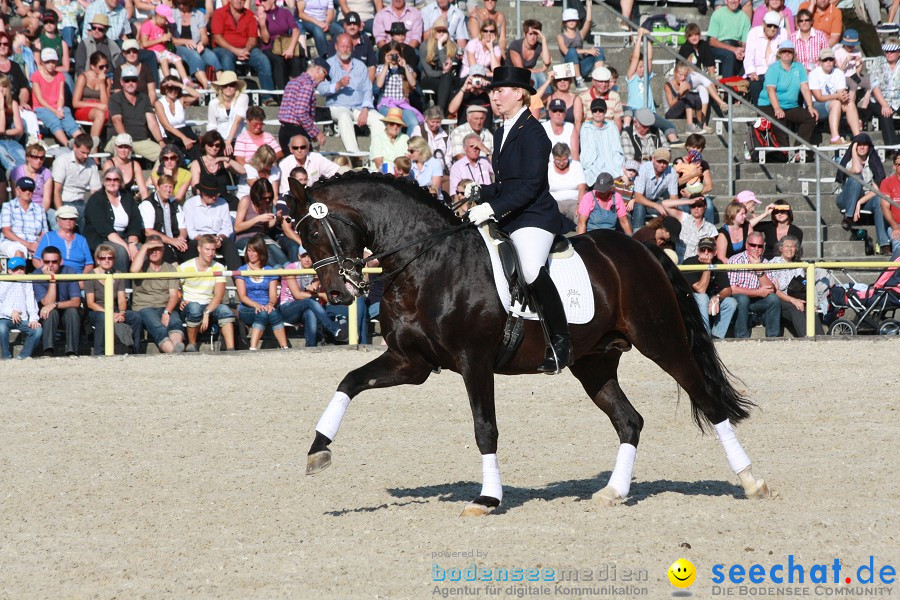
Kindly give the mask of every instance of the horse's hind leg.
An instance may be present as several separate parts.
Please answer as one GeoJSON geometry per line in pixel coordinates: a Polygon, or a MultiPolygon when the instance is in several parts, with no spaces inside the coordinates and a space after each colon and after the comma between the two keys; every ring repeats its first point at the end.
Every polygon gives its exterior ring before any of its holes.
{"type": "Polygon", "coordinates": [[[389,387],[405,384],[422,384],[432,371],[429,365],[412,362],[408,358],[389,349],[377,358],[363,366],[352,371],[345,375],[332,399],[316,425],[316,435],[308,454],[307,475],[317,474],[331,465],[331,451],[328,447],[334,440],[345,412],[352,398],[367,389],[389,387]]]}
{"type": "Polygon", "coordinates": [[[593,498],[597,501],[610,506],[617,504],[626,498],[630,487],[636,451],[644,420],[628,400],[617,381],[617,370],[622,351],[610,346],[602,354],[593,354],[582,357],[573,364],[571,369],[595,404],[608,416],[616,431],[620,442],[615,466],[607,486],[594,494],[593,498]]]}

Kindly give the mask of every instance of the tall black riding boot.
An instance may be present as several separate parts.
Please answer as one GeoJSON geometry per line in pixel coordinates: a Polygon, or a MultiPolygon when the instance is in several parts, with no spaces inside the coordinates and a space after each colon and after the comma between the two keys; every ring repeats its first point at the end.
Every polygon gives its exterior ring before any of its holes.
{"type": "Polygon", "coordinates": [[[538,277],[529,286],[529,290],[538,303],[549,333],[551,346],[547,348],[544,360],[538,368],[538,372],[555,373],[570,365],[572,361],[572,344],[565,313],[560,297],[546,267],[542,267],[538,277]]]}

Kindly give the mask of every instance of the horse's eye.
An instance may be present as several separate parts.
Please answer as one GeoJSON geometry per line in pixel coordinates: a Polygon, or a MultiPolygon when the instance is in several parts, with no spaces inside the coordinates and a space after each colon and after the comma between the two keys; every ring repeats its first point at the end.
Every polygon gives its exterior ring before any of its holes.
{"type": "Polygon", "coordinates": [[[315,240],[319,239],[320,235],[321,234],[317,231],[315,231],[311,234],[310,238],[313,240],[315,240]]]}

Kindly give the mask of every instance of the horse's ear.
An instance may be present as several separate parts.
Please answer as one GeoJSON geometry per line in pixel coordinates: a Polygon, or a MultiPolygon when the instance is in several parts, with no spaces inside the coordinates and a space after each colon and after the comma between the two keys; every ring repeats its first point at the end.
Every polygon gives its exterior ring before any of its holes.
{"type": "Polygon", "coordinates": [[[304,211],[308,202],[306,187],[293,177],[289,177],[288,179],[290,191],[296,202],[296,206],[300,211],[304,211]]]}

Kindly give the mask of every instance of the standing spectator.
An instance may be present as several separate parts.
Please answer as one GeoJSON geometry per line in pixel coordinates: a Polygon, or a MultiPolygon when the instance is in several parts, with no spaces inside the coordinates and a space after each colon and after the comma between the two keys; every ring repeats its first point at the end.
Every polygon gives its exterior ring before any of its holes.
{"type": "MultiPolygon", "coordinates": [[[[728,272],[733,296],[737,303],[737,309],[734,322],[734,333],[736,338],[750,338],[750,313],[761,314],[765,327],[766,337],[779,337],[781,330],[781,303],[775,292],[776,287],[764,270],[757,271],[747,270],[734,270],[728,272]]],[[[765,262],[762,258],[764,243],[762,234],[753,231],[748,237],[745,251],[733,256],[728,260],[728,264],[761,264],[765,262]]]]}
{"type": "Polygon", "coordinates": [[[92,142],[91,137],[86,134],[74,137],[72,150],[56,157],[53,163],[52,174],[53,180],[54,206],[57,211],[65,204],[75,207],[78,211],[78,227],[83,230],[83,223],[85,203],[88,196],[101,189],[98,167],[93,159],[89,158],[92,142]]]}
{"type": "MultiPolygon", "coordinates": [[[[55,213],[53,202],[54,183],[51,172],[44,164],[46,153],[43,144],[35,143],[28,146],[25,152],[25,159],[9,173],[9,180],[14,182],[23,177],[28,177],[35,181],[35,189],[32,201],[41,205],[50,222],[53,218],[51,211],[55,213]]],[[[50,223],[51,228],[55,228],[55,223],[50,223]]]]}
{"type": "Polygon", "coordinates": [[[841,223],[843,230],[849,230],[860,217],[863,208],[871,211],[875,225],[877,240],[881,247],[891,247],[882,211],[882,204],[877,194],[869,189],[872,185],[877,189],[885,178],[884,166],[874,148],[871,138],[867,133],[861,133],[853,138],[850,146],[841,159],[841,164],[864,181],[866,188],[862,187],[855,179],[848,178],[843,171],[838,171],[835,177],[836,182],[843,186],[841,193],[836,198],[837,205],[845,215],[841,223]]]}
{"type": "Polygon", "coordinates": [[[490,160],[493,150],[493,134],[485,128],[488,113],[487,109],[477,105],[470,105],[466,111],[466,124],[456,127],[450,135],[450,148],[453,159],[458,160],[464,153],[463,140],[470,134],[475,134],[479,139],[479,147],[482,155],[490,160]]]}
{"type": "MultiPolygon", "coordinates": [[[[660,148],[653,153],[652,161],[641,163],[635,183],[633,199],[629,203],[628,210],[632,211],[632,228],[636,231],[643,227],[647,219],[647,208],[652,208],[661,216],[665,217],[669,214],[661,202],[665,200],[678,200],[678,193],[677,174],[670,166],[671,154],[668,149],[660,148]]],[[[674,217],[680,221],[682,216],[678,215],[674,217]]]]}
{"type": "MultiPolygon", "coordinates": [[[[563,61],[575,64],[577,82],[580,86],[593,70],[595,62],[605,63],[605,53],[602,48],[597,47],[591,48],[584,48],[585,41],[590,35],[592,21],[591,17],[592,3],[588,2],[586,6],[586,14],[582,28],[578,27],[579,18],[578,9],[570,8],[563,11],[562,20],[562,31],[557,36],[557,43],[563,61]]],[[[639,42],[635,47],[640,47],[639,42]]]]}
{"type": "MultiPolygon", "coordinates": [[[[30,358],[42,336],[39,311],[35,298],[32,283],[25,281],[0,281],[0,360],[11,359],[12,355],[9,342],[10,331],[14,329],[19,331],[25,335],[23,347],[19,354],[18,359],[30,358]]],[[[24,275],[26,266],[25,259],[20,257],[12,257],[7,264],[7,269],[11,275],[24,275]]]]}
{"type": "Polygon", "coordinates": [[[886,145],[897,145],[897,138],[894,117],[900,109],[900,78],[897,77],[900,66],[900,39],[890,37],[883,46],[884,57],[879,57],[870,72],[870,78],[872,89],[872,96],[876,102],[870,101],[867,112],[867,118],[874,118],[878,120],[886,145]]]}
{"type": "Polygon", "coordinates": [[[607,121],[605,116],[608,109],[605,101],[598,98],[590,103],[591,120],[585,122],[581,129],[580,138],[580,156],[586,181],[594,181],[600,173],[606,172],[616,177],[622,176],[625,158],[621,143],[619,130],[613,122],[607,121]]]}
{"type": "Polygon", "coordinates": [[[404,123],[401,108],[390,108],[383,119],[384,125],[384,131],[373,135],[370,151],[373,171],[392,173],[394,159],[406,155],[407,151],[408,136],[401,133],[404,123]]]}
{"type": "Polygon", "coordinates": [[[478,135],[470,132],[463,140],[464,155],[454,162],[450,169],[449,189],[455,190],[462,179],[467,179],[481,185],[486,185],[494,182],[494,172],[490,160],[481,155],[481,141],[478,135]]]}
{"type": "Polygon", "coordinates": [[[67,266],[71,268],[77,273],[88,273],[93,270],[93,259],[86,239],[80,234],[75,232],[75,227],[78,216],[78,211],[74,206],[64,205],[56,213],[57,226],[55,231],[49,231],[42,236],[40,240],[32,262],[35,268],[42,268],[41,256],[48,246],[54,246],[63,252],[62,258],[67,266]]]}
{"type": "MultiPolygon", "coordinates": [[[[370,81],[374,81],[375,69],[379,61],[371,38],[363,33],[363,24],[360,15],[355,12],[345,13],[343,24],[344,32],[350,37],[352,46],[352,57],[357,59],[364,63],[368,69],[370,81]]],[[[335,37],[330,41],[325,56],[319,55],[321,60],[335,55],[335,37]]],[[[367,26],[367,30],[371,30],[371,23],[367,26]]]]}
{"type": "Polygon", "coordinates": [[[263,145],[267,145],[275,152],[277,159],[281,159],[284,154],[277,140],[274,135],[264,130],[265,112],[261,107],[254,106],[247,109],[246,129],[237,137],[234,147],[234,158],[243,165],[251,159],[258,148],[263,145]]]}
{"type": "Polygon", "coordinates": [[[383,47],[383,64],[378,65],[376,72],[375,86],[381,90],[381,97],[377,106],[379,113],[386,115],[389,110],[397,108],[402,110],[402,115],[407,131],[407,135],[411,135],[413,131],[424,119],[420,112],[411,105],[409,100],[410,94],[415,88],[417,79],[415,68],[410,65],[400,53],[400,47],[397,42],[392,41],[383,47]]]}
{"type": "MultiPolygon", "coordinates": [[[[457,113],[457,124],[462,125],[468,117],[468,109],[473,106],[483,107],[485,114],[492,114],[492,107],[488,93],[489,79],[487,79],[485,69],[480,65],[470,65],[469,74],[462,86],[453,97],[448,106],[448,113],[457,113]]],[[[492,122],[488,119],[487,124],[488,130],[492,130],[492,122]]]]}
{"type": "Polygon", "coordinates": [[[137,204],[131,195],[120,193],[123,179],[122,173],[117,167],[110,167],[104,170],[103,179],[104,189],[93,194],[88,201],[85,211],[85,221],[84,234],[89,246],[96,250],[102,244],[106,245],[114,251],[116,256],[116,269],[121,272],[127,271],[138,250],[138,243],[143,232],[143,223],[137,204]]]}
{"type": "MultiPolygon", "coordinates": [[[[139,353],[143,327],[142,318],[136,313],[127,309],[126,284],[125,279],[114,279],[113,284],[113,297],[116,310],[113,315],[114,331],[115,339],[126,348],[126,353],[139,353]]],[[[104,355],[105,339],[105,280],[88,280],[84,282],[85,302],[89,321],[93,327],[93,356],[100,356],[104,355]]],[[[94,251],[94,259],[102,273],[115,273],[116,252],[111,244],[100,243],[94,251]]]]}
{"type": "Polygon", "coordinates": [[[138,38],[139,43],[144,49],[154,53],[165,76],[170,73],[170,66],[174,66],[184,84],[191,83],[183,61],[174,51],[174,34],[168,30],[170,25],[174,24],[175,20],[171,6],[164,4],[158,4],[155,8],[153,15],[141,25],[138,38]]]}
{"type": "Polygon", "coordinates": [[[591,107],[593,101],[597,99],[602,99],[607,107],[606,120],[613,121],[620,133],[622,129],[624,113],[623,105],[620,97],[618,93],[612,89],[611,79],[612,75],[610,70],[603,66],[597,66],[591,74],[592,80],[591,88],[581,93],[580,97],[585,108],[591,107]]]}
{"type": "Polygon", "coordinates": [[[408,32],[407,43],[414,48],[418,48],[422,42],[424,29],[422,15],[416,8],[407,5],[405,0],[391,0],[390,5],[385,7],[375,15],[372,30],[376,44],[379,48],[391,41],[389,32],[394,23],[402,23],[406,32],[408,32]]]}
{"type": "MultiPolygon", "coordinates": [[[[720,73],[721,77],[725,78],[740,75],[742,69],[740,67],[745,55],[745,46],[751,26],[750,18],[740,8],[740,0],[725,0],[725,6],[719,8],[712,14],[707,31],[707,35],[714,60],[721,60],[720,73]]],[[[818,0],[826,3],[830,0],[818,0]]]]}
{"type": "MultiPolygon", "coordinates": [[[[132,308],[139,315],[143,327],[162,353],[181,353],[185,348],[181,321],[178,311],[180,296],[179,282],[177,278],[170,279],[133,279],[132,308]]],[[[165,245],[158,236],[150,235],[130,266],[130,273],[177,273],[176,267],[165,259],[165,245]]]]}
{"type": "Polygon", "coordinates": [[[316,104],[315,90],[317,85],[325,80],[330,81],[329,67],[323,58],[317,58],[309,63],[306,72],[290,80],[284,89],[284,93],[278,113],[278,119],[281,124],[278,135],[278,143],[283,148],[287,147],[292,137],[296,135],[301,135],[316,142],[321,148],[325,142],[325,135],[316,124],[316,104]]]}
{"type": "Polygon", "coordinates": [[[223,190],[214,177],[205,174],[200,177],[199,183],[194,187],[198,194],[186,200],[184,207],[184,219],[189,239],[196,240],[201,257],[204,255],[200,249],[201,241],[201,236],[211,236],[217,250],[221,253],[229,270],[237,269],[241,263],[233,237],[233,227],[227,200],[221,197],[223,190]]]}
{"type": "Polygon", "coordinates": [[[208,34],[206,14],[195,6],[193,0],[178,0],[177,5],[178,11],[175,15],[175,22],[172,27],[176,55],[184,60],[188,72],[192,74],[202,88],[208,89],[209,83],[206,73],[206,67],[213,68],[213,73],[217,75],[223,70],[218,58],[210,48],[210,40],[208,34]]]}
{"type": "MultiPolygon", "coordinates": [[[[258,350],[264,332],[267,326],[271,328],[273,334],[281,349],[288,349],[287,337],[284,328],[284,319],[276,305],[278,301],[277,285],[279,281],[278,276],[249,276],[239,275],[234,278],[240,304],[238,311],[240,320],[251,327],[249,350],[258,350]]],[[[269,248],[262,235],[256,235],[249,239],[245,253],[246,264],[241,266],[237,271],[263,271],[273,269],[267,265],[269,248]]]]}
{"type": "Polygon", "coordinates": [[[824,33],[828,38],[828,46],[834,46],[840,41],[843,30],[843,19],[841,10],[830,0],[811,0],[801,5],[798,11],[798,16],[801,11],[806,10],[811,13],[813,20],[812,22],[815,29],[824,33]]]}
{"type": "Polygon", "coordinates": [[[432,187],[436,192],[437,199],[442,200],[442,190],[443,168],[441,161],[432,157],[430,148],[424,138],[420,136],[415,136],[408,141],[407,148],[407,155],[411,162],[411,175],[421,187],[427,188],[432,187]]]}
{"type": "Polygon", "coordinates": [[[208,116],[207,131],[217,131],[224,140],[224,154],[230,157],[233,153],[233,146],[237,137],[243,129],[245,119],[249,104],[249,97],[245,92],[246,82],[238,80],[234,71],[228,71],[222,72],[212,84],[217,96],[211,100],[208,109],[208,116]]]}
{"type": "MultiPolygon", "coordinates": [[[[493,70],[501,65],[502,57],[502,51],[498,41],[498,31],[499,27],[493,19],[487,19],[480,25],[480,36],[471,38],[465,48],[465,58],[460,73],[461,78],[467,77],[472,66],[479,65],[484,68],[486,76],[492,76],[493,70]]],[[[495,3],[495,0],[488,0],[495,3]]]]}
{"type": "Polygon", "coordinates": [[[65,146],[69,144],[69,136],[73,136],[83,133],[73,117],[70,109],[65,103],[65,78],[63,73],[57,71],[59,58],[55,50],[48,48],[41,51],[41,63],[37,71],[33,73],[31,78],[34,100],[35,114],[52,133],[54,137],[60,145],[65,146]]]}
{"type": "MultiPolygon", "coordinates": [[[[57,281],[53,278],[49,281],[33,281],[35,299],[38,303],[40,319],[43,333],[42,337],[43,355],[52,356],[55,352],[55,339],[62,322],[65,328],[65,355],[70,356],[77,355],[79,343],[82,317],[81,304],[81,289],[78,281],[57,281]]],[[[80,272],[64,264],[60,249],[54,246],[45,246],[40,256],[42,266],[33,273],[50,275],[65,274],[76,274],[80,272]]]]}
{"type": "MultiPolygon", "coordinates": [[[[207,277],[195,277],[182,279],[182,301],[180,306],[183,320],[187,327],[188,344],[185,348],[185,352],[198,352],[198,335],[208,330],[212,320],[217,322],[227,350],[234,351],[234,324],[235,318],[232,310],[222,303],[225,296],[226,280],[224,276],[211,276],[207,277]]],[[[225,270],[225,266],[215,261],[215,255],[221,239],[211,234],[204,234],[197,237],[198,256],[179,265],[176,270],[181,273],[211,273],[225,270]]],[[[206,189],[210,193],[216,193],[215,189],[206,189]]]]}
{"type": "Polygon", "coordinates": [[[578,221],[577,211],[581,200],[587,192],[587,187],[583,170],[580,162],[572,158],[569,148],[565,143],[556,142],[551,149],[551,159],[548,166],[548,181],[550,193],[557,202],[560,212],[574,222],[578,221]]]}
{"type": "MultiPolygon", "coordinates": [[[[567,107],[565,101],[560,98],[554,98],[549,101],[548,108],[549,119],[542,124],[552,144],[565,144],[570,150],[571,155],[577,160],[579,156],[579,133],[573,123],[566,120],[567,116],[567,107]]],[[[580,99],[576,98],[576,102],[581,105],[580,99]]]]}
{"type": "Polygon", "coordinates": [[[457,46],[450,38],[447,21],[442,17],[434,23],[434,35],[429,36],[425,44],[425,51],[422,63],[423,75],[420,86],[431,91],[437,95],[437,105],[445,111],[448,106],[452,90],[456,81],[459,65],[457,57],[457,46]]]}
{"type": "MultiPolygon", "coordinates": [[[[761,110],[784,125],[790,123],[798,124],[798,136],[810,143],[814,132],[817,115],[807,81],[808,77],[805,68],[794,60],[794,46],[788,39],[779,45],[777,62],[770,66],[766,73],[764,81],[765,89],[761,92],[758,104],[761,110]],[[806,108],[802,108],[798,101],[801,95],[806,104],[806,108]]],[[[775,134],[780,146],[788,146],[787,135],[776,128],[775,134]]],[[[794,158],[799,160],[799,152],[794,158]]]]}
{"type": "Polygon", "coordinates": [[[455,42],[460,51],[460,57],[469,39],[466,16],[455,4],[451,4],[451,0],[433,0],[420,11],[423,21],[423,43],[436,35],[439,22],[443,19],[444,25],[448,30],[449,39],[455,42]]]}
{"type": "Polygon", "coordinates": [[[576,233],[580,234],[599,229],[615,230],[618,226],[625,234],[632,235],[633,231],[628,218],[626,205],[621,196],[614,188],[614,180],[610,174],[604,172],[598,176],[592,187],[592,191],[582,195],[577,205],[577,224],[576,233]]]}
{"type": "MultiPolygon", "coordinates": [[[[259,27],[260,48],[269,61],[274,85],[274,89],[284,90],[287,81],[291,78],[299,76],[303,72],[305,59],[305,53],[300,42],[300,30],[291,12],[285,8],[277,5],[275,0],[261,0],[261,4],[257,5],[257,19],[259,27]]],[[[323,56],[324,44],[318,56],[323,56]]],[[[332,26],[337,27],[333,22],[332,26]]]]}
{"type": "Polygon", "coordinates": [[[834,52],[829,48],[824,48],[820,54],[820,66],[809,72],[809,86],[812,97],[815,101],[814,106],[817,112],[819,121],[827,120],[831,136],[830,145],[843,145],[847,142],[839,135],[839,128],[842,115],[846,113],[848,126],[854,136],[860,133],[861,127],[856,105],[847,90],[846,78],[841,70],[835,68],[834,52]]]}
{"type": "Polygon", "coordinates": [[[697,246],[701,238],[715,238],[718,234],[714,225],[703,218],[707,207],[705,200],[702,196],[684,199],[670,200],[664,200],[663,205],[667,210],[667,216],[681,220],[681,232],[679,238],[679,243],[676,247],[678,255],[682,260],[697,255],[697,246]],[[686,213],[676,207],[688,203],[690,212],[686,213]]]}
{"type": "MultiPolygon", "coordinates": [[[[726,335],[737,308],[737,302],[732,296],[732,289],[728,274],[720,270],[707,269],[702,271],[687,271],[683,273],[686,281],[693,288],[693,294],[707,330],[714,338],[723,339],[726,335]]],[[[696,265],[700,264],[713,265],[723,264],[715,254],[716,242],[711,238],[703,238],[698,243],[698,255],[684,259],[683,265],[696,265]]]]}
{"type": "Polygon", "coordinates": [[[189,241],[181,206],[173,196],[175,181],[170,175],[161,175],[157,181],[154,194],[140,203],[139,208],[146,238],[155,237],[159,239],[163,252],[162,258],[167,262],[180,263],[196,255],[195,243],[189,241]]]}
{"type": "Polygon", "coordinates": [[[745,75],[750,79],[749,96],[752,100],[757,99],[763,88],[763,79],[769,67],[776,61],[779,45],[788,38],[788,32],[780,27],[781,17],[778,13],[768,12],[765,16],[762,24],[752,28],[747,37],[743,62],[745,75]]]}
{"type": "Polygon", "coordinates": [[[91,121],[90,134],[93,142],[91,146],[95,149],[99,147],[101,136],[109,118],[110,81],[107,75],[109,68],[109,59],[102,53],[98,51],[90,55],[90,69],[79,73],[76,79],[72,103],[74,109],[74,118],[78,121],[91,121]]]}
{"type": "MultiPolygon", "coordinates": [[[[251,12],[245,8],[245,0],[228,0],[227,4],[213,13],[210,23],[210,31],[213,37],[214,51],[225,71],[234,71],[238,60],[247,62],[259,81],[260,87],[264,90],[273,90],[272,67],[264,53],[257,47],[258,41],[257,20],[251,12]]],[[[264,105],[276,106],[277,102],[268,94],[263,94],[264,105]]]]}
{"type": "Polygon", "coordinates": [[[449,135],[442,126],[442,123],[444,114],[440,107],[432,106],[424,112],[425,122],[425,126],[423,130],[427,140],[433,156],[441,161],[444,166],[444,171],[448,172],[449,168],[453,161],[450,150],[449,135]]]}
{"type": "Polygon", "coordinates": [[[331,177],[339,172],[339,166],[319,153],[310,151],[310,141],[302,135],[296,135],[289,140],[290,155],[281,160],[279,164],[280,178],[278,187],[284,194],[289,191],[288,177],[295,167],[302,167],[306,170],[308,177],[308,184],[311,185],[321,179],[331,177]]]}
{"type": "Polygon", "coordinates": [[[369,124],[372,135],[383,130],[380,114],[374,110],[372,82],[368,79],[368,71],[364,63],[352,57],[352,40],[345,34],[340,34],[337,39],[335,46],[337,53],[326,61],[329,66],[329,79],[319,83],[317,91],[324,96],[332,118],[337,124],[338,132],[346,151],[355,153],[359,152],[354,126],[364,127],[369,124]]]}
{"type": "Polygon", "coordinates": [[[110,99],[110,116],[111,130],[109,134],[110,139],[106,146],[106,151],[112,153],[117,135],[126,133],[131,136],[134,150],[142,156],[153,162],[157,160],[161,151],[162,134],[148,95],[137,92],[138,72],[132,65],[123,65],[122,70],[122,91],[113,93],[110,99]]]}
{"type": "Polygon", "coordinates": [[[32,201],[35,187],[35,181],[28,177],[20,177],[15,184],[16,198],[4,203],[0,212],[0,251],[7,257],[27,257],[35,255],[40,238],[48,229],[46,216],[40,204],[32,201]]]}
{"type": "Polygon", "coordinates": [[[497,10],[497,0],[484,0],[481,7],[473,6],[468,19],[469,39],[474,40],[478,38],[478,32],[483,30],[488,21],[493,21],[497,30],[495,36],[501,52],[505,53],[507,46],[507,20],[504,14],[497,10]]]}
{"type": "Polygon", "coordinates": [[[108,72],[112,72],[114,67],[118,63],[122,53],[121,48],[117,42],[106,36],[109,28],[109,20],[106,15],[97,13],[91,20],[85,19],[87,30],[75,50],[75,71],[80,74],[86,70],[90,57],[98,51],[106,57],[108,72]]]}
{"type": "MultiPolygon", "coordinates": [[[[325,310],[318,301],[319,293],[319,285],[315,275],[301,275],[297,276],[284,276],[282,280],[279,308],[286,322],[295,324],[302,322],[304,326],[305,347],[316,347],[318,342],[318,329],[320,324],[330,334],[335,341],[343,343],[347,341],[348,337],[347,329],[329,318],[325,310]]],[[[285,265],[285,269],[308,269],[312,267],[312,261],[307,253],[301,249],[299,261],[285,265]]]]}
{"type": "Polygon", "coordinates": [[[298,0],[297,5],[297,15],[302,23],[303,30],[312,36],[318,56],[324,58],[327,53],[327,46],[326,33],[333,38],[342,33],[344,29],[335,21],[336,14],[333,1],[327,0],[298,0]]]}
{"type": "Polygon", "coordinates": [[[829,47],[827,35],[817,29],[813,28],[813,15],[808,9],[802,9],[797,14],[797,29],[789,38],[795,46],[796,60],[804,66],[808,72],[815,68],[822,50],[829,47]]]}
{"type": "Polygon", "coordinates": [[[0,74],[0,164],[10,174],[16,167],[25,163],[25,152],[18,140],[22,137],[24,130],[20,114],[19,102],[12,95],[10,79],[0,74]]]}
{"type": "Polygon", "coordinates": [[[540,21],[528,19],[522,23],[523,38],[510,42],[507,54],[507,63],[512,66],[527,68],[532,73],[531,79],[533,87],[540,87],[547,79],[547,70],[551,63],[550,51],[545,37],[542,31],[542,25],[540,21]]]}

